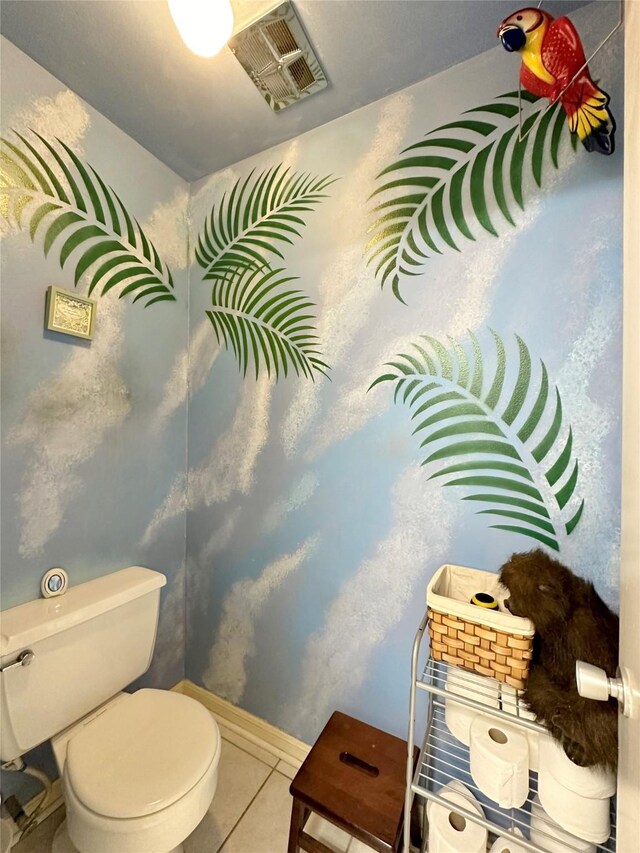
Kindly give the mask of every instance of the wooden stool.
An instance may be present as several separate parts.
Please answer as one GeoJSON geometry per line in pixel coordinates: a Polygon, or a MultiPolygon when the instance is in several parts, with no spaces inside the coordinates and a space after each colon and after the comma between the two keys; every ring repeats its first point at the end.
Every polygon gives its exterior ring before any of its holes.
{"type": "MultiPolygon", "coordinates": [[[[298,853],[299,849],[313,853],[333,853],[328,847],[304,832],[304,826],[312,811],[381,853],[390,853],[399,849],[402,837],[402,821],[406,782],[407,742],[339,712],[334,712],[290,786],[293,802],[288,848],[288,853],[298,853]]],[[[419,756],[416,747],[414,760],[419,756]]]]}

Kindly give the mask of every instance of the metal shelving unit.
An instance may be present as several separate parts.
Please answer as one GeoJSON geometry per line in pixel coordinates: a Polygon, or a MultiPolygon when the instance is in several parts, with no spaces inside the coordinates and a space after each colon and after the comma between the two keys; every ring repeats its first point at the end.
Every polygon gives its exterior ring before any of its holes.
{"type": "MultiPolygon", "coordinates": [[[[448,689],[445,689],[447,678],[450,668],[448,664],[429,659],[423,671],[418,674],[418,663],[421,644],[427,624],[426,612],[415,638],[412,660],[407,772],[404,818],[404,853],[410,853],[410,818],[414,796],[438,803],[474,823],[484,826],[489,831],[489,845],[499,836],[510,839],[521,848],[537,853],[548,853],[544,848],[528,839],[532,803],[537,791],[537,772],[530,771],[530,787],[528,799],[520,808],[503,809],[479,790],[471,776],[469,762],[469,749],[452,735],[445,722],[445,699],[491,715],[510,725],[545,734],[546,729],[535,722],[518,715],[521,707],[519,692],[515,691],[513,697],[502,697],[500,709],[485,703],[489,695],[479,687],[474,698],[454,693],[455,679],[450,679],[448,689]],[[466,786],[481,806],[485,817],[478,815],[471,804],[469,809],[455,806],[437,793],[442,786],[456,779],[466,786]],[[422,691],[428,695],[428,710],[426,730],[417,765],[413,761],[417,695],[422,691]],[[515,831],[520,829],[524,838],[515,831]]],[[[606,843],[592,846],[599,853],[615,853],[615,802],[611,800],[611,835],[606,843]]],[[[558,850],[558,840],[543,832],[538,833],[555,844],[553,849],[558,850]]],[[[576,847],[566,846],[567,853],[579,853],[576,847]]],[[[426,850],[426,832],[421,849],[426,850]]],[[[465,684],[465,693],[469,693],[469,687],[465,684]]]]}

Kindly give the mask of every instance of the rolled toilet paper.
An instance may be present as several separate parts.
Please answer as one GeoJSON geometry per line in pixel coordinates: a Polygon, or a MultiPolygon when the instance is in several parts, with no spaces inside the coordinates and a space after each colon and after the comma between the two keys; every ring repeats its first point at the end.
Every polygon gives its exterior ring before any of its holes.
{"type": "MultiPolygon", "coordinates": [[[[490,707],[499,708],[500,700],[500,686],[498,680],[488,677],[474,674],[455,666],[449,666],[447,671],[446,690],[481,703],[490,707]]],[[[470,742],[469,735],[471,723],[481,712],[463,705],[452,699],[445,701],[445,722],[451,733],[460,741],[468,746],[470,742]]]]}
{"type": "MultiPolygon", "coordinates": [[[[499,836],[490,848],[489,853],[528,853],[528,851],[512,839],[507,837],[499,836]]],[[[522,831],[515,827],[512,832],[519,837],[524,838],[522,831]]]]}
{"type": "Polygon", "coordinates": [[[470,771],[475,783],[481,791],[504,808],[520,807],[526,801],[529,790],[529,744],[526,736],[521,732],[498,721],[483,717],[478,717],[471,723],[470,734],[470,771]]]}
{"type": "Polygon", "coordinates": [[[556,824],[554,820],[545,812],[537,795],[532,799],[530,829],[530,841],[549,853],[565,853],[569,851],[577,853],[596,853],[595,844],[569,833],[556,824]]]}
{"type": "MultiPolygon", "coordinates": [[[[502,710],[518,718],[526,719],[535,721],[535,716],[528,708],[521,696],[521,691],[518,691],[509,685],[500,684],[500,704],[502,710]]],[[[530,770],[538,771],[539,763],[539,742],[540,736],[538,732],[522,729],[529,743],[529,762],[530,770]]]]}
{"type": "MultiPolygon", "coordinates": [[[[563,765],[562,760],[555,756],[555,742],[550,738],[543,737],[540,746],[540,770],[538,776],[538,794],[540,802],[546,813],[561,827],[568,832],[584,840],[598,844],[605,842],[610,836],[610,801],[608,796],[587,797],[567,787],[563,776],[561,782],[555,775],[563,765]],[[547,754],[558,763],[553,766],[553,773],[547,763],[547,754]]],[[[585,776],[582,783],[585,790],[608,790],[605,781],[585,776]]],[[[582,778],[576,770],[588,770],[573,765],[573,769],[567,767],[567,778],[570,783],[574,784],[582,778]]],[[[572,763],[567,759],[568,765],[572,763]]]]}
{"type": "MultiPolygon", "coordinates": [[[[428,801],[427,812],[429,825],[428,846],[429,853],[486,853],[488,832],[485,828],[468,820],[453,809],[449,809],[436,802],[428,801]]],[[[466,786],[457,780],[453,780],[437,791],[439,795],[451,802],[453,806],[460,806],[484,818],[484,813],[481,806],[466,786]]]]}
{"type": "Polygon", "coordinates": [[[598,767],[582,767],[571,761],[562,748],[551,736],[543,736],[540,741],[540,777],[550,774],[567,789],[588,798],[608,798],[614,795],[616,790],[616,778],[614,773],[598,767]]]}

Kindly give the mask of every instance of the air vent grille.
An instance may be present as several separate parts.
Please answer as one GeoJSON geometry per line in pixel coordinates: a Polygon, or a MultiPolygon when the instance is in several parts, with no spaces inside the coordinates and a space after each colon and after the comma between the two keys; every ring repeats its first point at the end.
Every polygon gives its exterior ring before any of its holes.
{"type": "Polygon", "coordinates": [[[245,63],[254,69],[256,74],[260,75],[267,71],[276,67],[276,62],[273,53],[259,33],[248,33],[246,38],[237,48],[236,55],[240,62],[245,66],[245,63]]]}
{"type": "Polygon", "coordinates": [[[231,50],[272,109],[278,111],[326,87],[327,79],[312,49],[291,3],[287,0],[257,21],[235,35],[228,43],[231,50]]]}
{"type": "Polygon", "coordinates": [[[280,56],[285,56],[299,50],[298,45],[289,28],[284,20],[280,20],[266,26],[265,29],[267,34],[273,43],[280,56]]]}
{"type": "Polygon", "coordinates": [[[311,71],[304,58],[300,57],[293,62],[288,66],[288,70],[292,77],[297,87],[302,91],[306,90],[309,87],[316,81],[311,71]]]}
{"type": "Polygon", "coordinates": [[[276,102],[284,101],[292,97],[295,93],[293,89],[289,84],[289,81],[284,78],[280,73],[266,74],[261,78],[261,82],[264,87],[276,102]]]}

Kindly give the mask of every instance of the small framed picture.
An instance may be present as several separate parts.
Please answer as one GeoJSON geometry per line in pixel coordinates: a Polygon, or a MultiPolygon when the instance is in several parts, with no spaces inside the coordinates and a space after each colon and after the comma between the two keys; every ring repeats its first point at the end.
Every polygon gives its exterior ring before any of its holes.
{"type": "Polygon", "coordinates": [[[94,323],[96,310],[96,304],[94,300],[83,297],[55,286],[49,286],[47,293],[46,328],[53,331],[91,340],[93,336],[94,323]]]}

